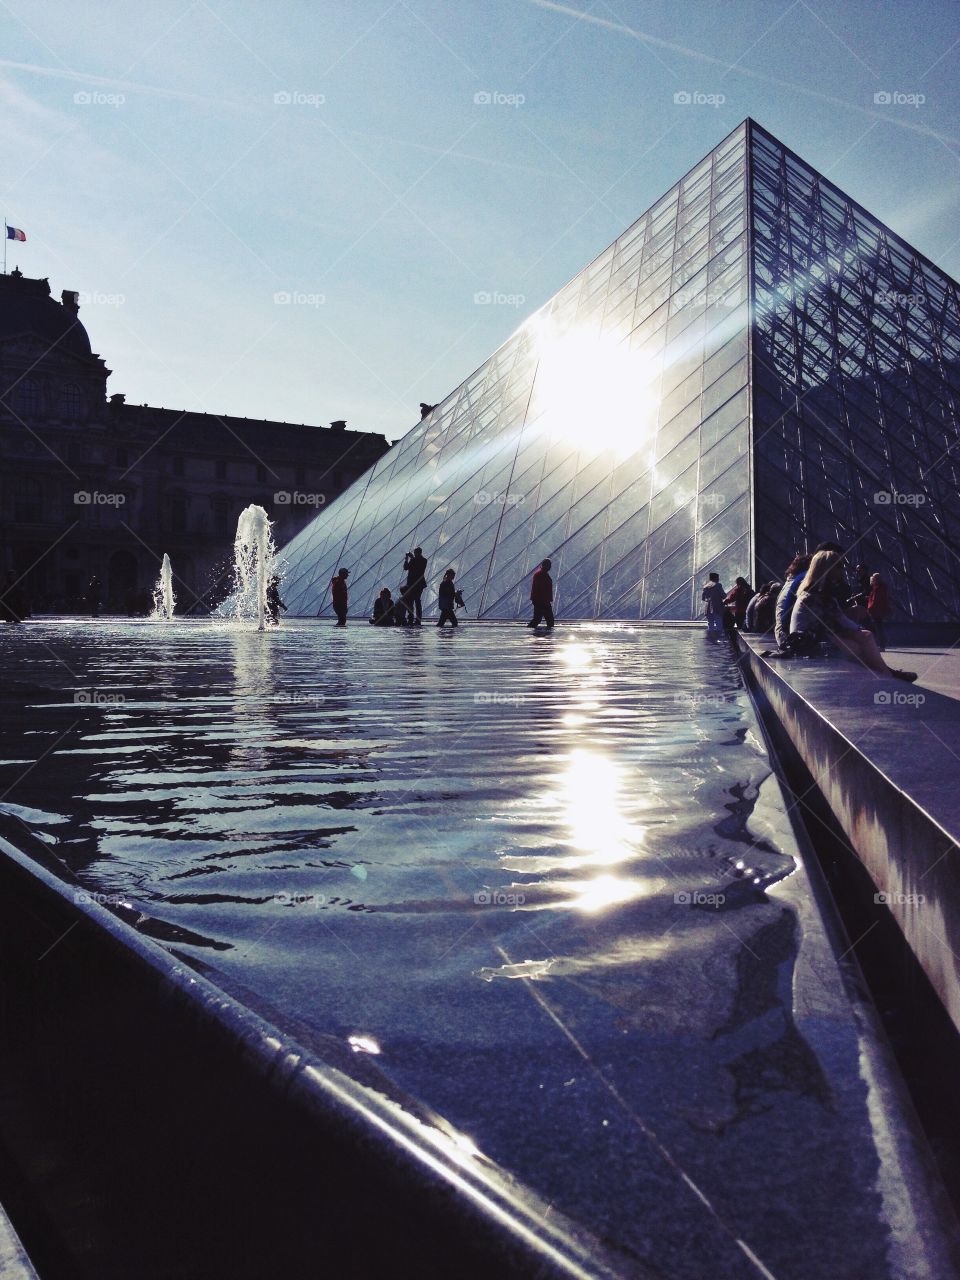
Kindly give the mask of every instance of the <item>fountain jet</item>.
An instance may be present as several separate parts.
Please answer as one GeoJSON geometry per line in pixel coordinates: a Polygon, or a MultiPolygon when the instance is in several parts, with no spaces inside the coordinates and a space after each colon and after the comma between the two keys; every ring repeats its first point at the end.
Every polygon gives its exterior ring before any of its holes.
{"type": "Polygon", "coordinates": [[[161,572],[153,591],[154,612],[152,616],[157,620],[172,620],[174,615],[175,599],[173,590],[171,561],[168,553],[164,553],[162,561],[161,572]]]}
{"type": "Polygon", "coordinates": [[[251,504],[239,516],[234,546],[236,583],[234,605],[234,613],[238,620],[256,616],[259,631],[265,631],[266,605],[266,592],[274,567],[275,550],[271,530],[271,523],[263,507],[251,504]]]}

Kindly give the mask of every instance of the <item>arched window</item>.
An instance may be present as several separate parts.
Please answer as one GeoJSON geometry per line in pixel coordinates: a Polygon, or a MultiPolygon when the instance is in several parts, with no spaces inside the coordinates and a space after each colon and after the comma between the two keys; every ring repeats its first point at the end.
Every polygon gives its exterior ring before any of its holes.
{"type": "Polygon", "coordinates": [[[32,378],[24,378],[16,388],[13,398],[17,412],[24,417],[36,416],[40,409],[40,389],[39,382],[32,378]]]}
{"type": "Polygon", "coordinates": [[[80,415],[82,404],[80,389],[76,384],[65,384],[62,388],[60,397],[62,414],[65,418],[72,419],[80,415]]]}

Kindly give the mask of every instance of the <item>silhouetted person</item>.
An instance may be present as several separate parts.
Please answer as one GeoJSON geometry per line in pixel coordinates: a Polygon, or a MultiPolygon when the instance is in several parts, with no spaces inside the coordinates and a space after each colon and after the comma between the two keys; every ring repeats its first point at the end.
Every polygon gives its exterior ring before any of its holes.
{"type": "Polygon", "coordinates": [[[338,620],[337,626],[345,626],[347,621],[348,599],[347,578],[350,570],[341,567],[330,583],[332,606],[338,620]]]}
{"type": "Polygon", "coordinates": [[[373,615],[370,620],[373,625],[384,626],[393,626],[395,622],[394,602],[389,588],[384,587],[379,594],[373,605],[373,615]]]}
{"type": "Polygon", "coordinates": [[[403,595],[405,603],[411,614],[411,622],[415,619],[416,625],[420,625],[422,621],[422,606],[421,599],[426,586],[426,575],[428,560],[423,556],[422,547],[416,547],[413,552],[408,552],[404,559],[404,568],[407,573],[407,577],[403,595]]]}
{"type": "Polygon", "coordinates": [[[426,402],[420,402],[421,421],[427,417],[436,407],[436,405],[427,404],[426,402]]]}
{"type": "Polygon", "coordinates": [[[456,606],[464,607],[464,602],[461,594],[455,587],[455,573],[454,569],[447,569],[438,589],[438,601],[440,612],[439,620],[436,625],[441,628],[448,620],[454,627],[458,626],[458,620],[455,613],[456,606]]]}
{"type": "Polygon", "coordinates": [[[867,599],[866,607],[878,648],[882,650],[886,650],[886,636],[885,623],[892,611],[889,589],[879,573],[873,573],[870,578],[870,589],[867,599]]]}
{"type": "Polygon", "coordinates": [[[530,599],[533,606],[533,618],[527,625],[535,629],[541,621],[545,621],[548,629],[552,629],[555,621],[552,607],[553,599],[553,583],[549,573],[552,563],[549,559],[544,559],[533,574],[531,582],[530,599]]]}
{"type": "Polygon", "coordinates": [[[724,602],[738,629],[743,629],[745,624],[745,617],[747,606],[755,593],[751,585],[742,577],[738,576],[735,580],[735,585],[727,594],[724,602]]]}
{"type": "Polygon", "coordinates": [[[281,609],[287,612],[287,607],[280,597],[279,590],[279,577],[273,576],[270,581],[265,592],[267,613],[270,621],[273,625],[279,625],[279,613],[281,609]]]}
{"type": "Polygon", "coordinates": [[[31,614],[25,591],[19,585],[15,571],[10,570],[7,575],[7,579],[0,600],[0,620],[13,623],[20,623],[31,614]]]}
{"type": "Polygon", "coordinates": [[[87,588],[86,598],[92,617],[98,617],[100,613],[102,602],[103,588],[100,580],[95,573],[89,581],[87,588]]]}
{"type": "Polygon", "coordinates": [[[400,626],[413,625],[413,615],[407,592],[407,585],[404,581],[398,588],[398,593],[393,603],[394,619],[395,625],[400,626]]]}
{"type": "Polygon", "coordinates": [[[703,588],[701,596],[704,606],[704,613],[707,619],[708,634],[722,634],[724,629],[724,601],[725,595],[718,572],[709,572],[708,581],[703,588]]]}

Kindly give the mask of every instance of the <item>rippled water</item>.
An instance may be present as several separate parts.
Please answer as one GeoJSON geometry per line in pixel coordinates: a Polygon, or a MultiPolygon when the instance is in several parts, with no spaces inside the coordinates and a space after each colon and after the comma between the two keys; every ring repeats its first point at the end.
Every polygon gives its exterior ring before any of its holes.
{"type": "Polygon", "coordinates": [[[8,677],[0,752],[0,814],[12,839],[25,825],[80,875],[88,890],[134,903],[188,953],[227,973],[287,1012],[378,1054],[378,1064],[565,1211],[675,1277],[758,1275],[731,1241],[740,1234],[778,1275],[845,1274],[839,1239],[813,1244],[798,1272],[793,1237],[809,1214],[823,1219],[822,1179],[844,1224],[874,1222],[866,1195],[835,1138],[835,1116],[818,1060],[793,1027],[790,984],[798,932],[793,909],[764,890],[793,871],[792,849],[762,836],[780,803],[737,670],[726,644],[707,643],[699,629],[580,624],[540,636],[507,624],[396,632],[294,619],[266,635],[214,622],[127,623],[43,622],[0,630],[0,660],[8,677]],[[708,1214],[683,1181],[685,1171],[713,1203],[708,1214]]]}

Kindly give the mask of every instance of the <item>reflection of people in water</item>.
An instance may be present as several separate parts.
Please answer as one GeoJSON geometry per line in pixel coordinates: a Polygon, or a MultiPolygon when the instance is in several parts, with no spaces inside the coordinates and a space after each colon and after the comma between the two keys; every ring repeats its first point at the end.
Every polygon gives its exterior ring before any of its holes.
{"type": "Polygon", "coordinates": [[[279,590],[279,576],[274,576],[267,587],[265,595],[267,612],[272,625],[279,625],[279,614],[280,608],[287,612],[287,607],[280,597],[279,590]]]}
{"type": "Polygon", "coordinates": [[[103,589],[100,579],[95,573],[88,582],[86,597],[92,617],[98,617],[100,613],[103,589]]]}

